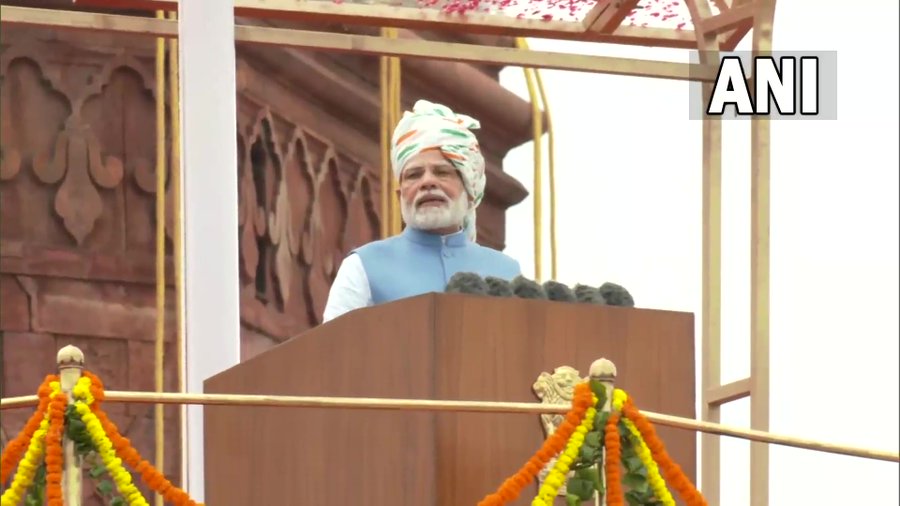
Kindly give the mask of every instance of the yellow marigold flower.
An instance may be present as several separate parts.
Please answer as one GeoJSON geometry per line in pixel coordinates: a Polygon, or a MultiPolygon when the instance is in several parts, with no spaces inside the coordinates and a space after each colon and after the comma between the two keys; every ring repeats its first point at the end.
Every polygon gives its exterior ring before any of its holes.
{"type": "Polygon", "coordinates": [[[624,391],[620,389],[614,389],[613,394],[612,405],[615,410],[620,411],[628,397],[624,391]]]}

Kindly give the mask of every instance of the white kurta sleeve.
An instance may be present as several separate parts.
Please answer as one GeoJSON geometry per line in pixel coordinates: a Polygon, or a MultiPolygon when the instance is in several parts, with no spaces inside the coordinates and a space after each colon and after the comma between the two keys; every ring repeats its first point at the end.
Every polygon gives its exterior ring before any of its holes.
{"type": "Polygon", "coordinates": [[[366,272],[359,256],[355,254],[351,254],[342,261],[330,290],[323,316],[323,323],[333,319],[352,310],[373,305],[370,287],[366,272]]]}

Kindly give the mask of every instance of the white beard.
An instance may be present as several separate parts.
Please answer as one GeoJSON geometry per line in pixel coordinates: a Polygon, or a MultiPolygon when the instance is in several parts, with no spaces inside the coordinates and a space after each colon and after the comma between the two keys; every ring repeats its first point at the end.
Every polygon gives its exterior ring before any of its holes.
{"type": "Polygon", "coordinates": [[[468,196],[463,191],[457,199],[438,207],[431,206],[417,209],[414,205],[427,196],[439,196],[449,200],[445,193],[440,190],[433,190],[428,192],[423,192],[417,195],[413,203],[401,200],[401,213],[404,223],[413,228],[427,231],[435,229],[452,227],[456,226],[461,228],[469,207],[468,196]]]}

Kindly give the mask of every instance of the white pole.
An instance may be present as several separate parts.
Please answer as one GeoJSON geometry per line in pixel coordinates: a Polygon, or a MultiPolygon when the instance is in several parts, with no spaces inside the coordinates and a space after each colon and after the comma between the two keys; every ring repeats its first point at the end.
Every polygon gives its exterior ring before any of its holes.
{"type": "MultiPolygon", "coordinates": [[[[238,263],[238,198],[236,124],[236,73],[233,2],[217,1],[179,1],[179,26],[181,117],[181,164],[184,222],[183,248],[184,268],[184,374],[186,391],[201,394],[205,379],[237,364],[240,358],[240,317],[238,263]]],[[[182,467],[185,490],[198,502],[204,501],[204,462],[203,406],[189,406],[183,412],[185,424],[182,467]]]]}
{"type": "MultiPolygon", "coordinates": [[[[64,455],[64,466],[62,486],[65,506],[81,506],[83,497],[82,490],[83,483],[82,474],[82,458],[76,455],[74,442],[64,434],[62,439],[64,455]]],[[[84,365],[84,353],[75,346],[67,345],[58,351],[57,358],[61,390],[66,394],[70,403],[74,402],[72,391],[81,376],[84,365]]]]}

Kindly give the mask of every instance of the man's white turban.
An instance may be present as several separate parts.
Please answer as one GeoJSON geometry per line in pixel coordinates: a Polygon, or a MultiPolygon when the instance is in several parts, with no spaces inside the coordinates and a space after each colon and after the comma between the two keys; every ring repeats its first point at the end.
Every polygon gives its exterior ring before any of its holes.
{"type": "Polygon", "coordinates": [[[485,172],[485,161],[476,138],[471,130],[480,128],[480,123],[475,119],[465,115],[457,114],[444,105],[418,100],[411,111],[406,111],[394,131],[392,140],[391,157],[394,174],[399,180],[402,170],[410,158],[426,150],[439,148],[444,157],[449,160],[460,173],[467,193],[473,200],[463,225],[469,238],[474,241],[476,237],[476,208],[483,199],[486,181],[485,172]]]}

